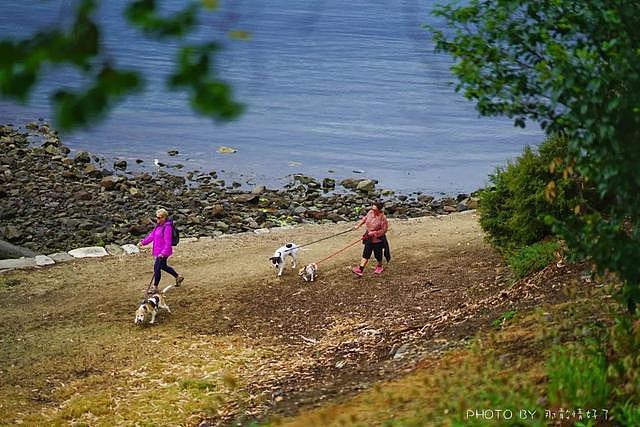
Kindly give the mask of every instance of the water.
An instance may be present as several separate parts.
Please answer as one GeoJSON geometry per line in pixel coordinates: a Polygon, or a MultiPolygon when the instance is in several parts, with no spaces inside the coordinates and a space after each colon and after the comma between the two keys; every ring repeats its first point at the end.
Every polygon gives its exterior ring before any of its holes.
{"type": "MultiPolygon", "coordinates": [[[[164,84],[175,48],[146,39],[121,23],[122,0],[104,1],[98,14],[107,31],[104,43],[118,65],[137,69],[146,73],[147,91],[127,98],[106,119],[91,128],[62,136],[72,150],[87,150],[112,159],[143,160],[142,168],[153,169],[153,158],[169,164],[182,163],[186,170],[217,171],[224,178],[276,187],[290,180],[290,174],[302,173],[320,178],[367,177],[378,179],[380,187],[406,192],[447,193],[468,192],[483,186],[496,167],[518,155],[524,146],[538,144],[544,137],[535,125],[524,130],[514,127],[509,119],[479,118],[473,104],[454,92],[449,57],[435,54],[427,32],[419,27],[425,23],[435,23],[429,13],[435,1],[347,1],[329,0],[299,2],[247,0],[222,2],[223,10],[206,16],[192,40],[213,36],[224,41],[225,49],[215,62],[220,74],[233,85],[238,100],[247,105],[247,112],[237,121],[219,125],[190,111],[185,94],[166,90],[164,84]],[[247,30],[253,35],[249,42],[225,40],[223,31],[231,29],[247,30]],[[220,154],[215,151],[222,145],[237,148],[236,154],[220,154]],[[180,154],[169,159],[166,152],[176,148],[180,154]]],[[[0,35],[22,37],[55,22],[68,22],[72,2],[25,1],[0,1],[0,35]]],[[[75,71],[67,69],[54,72],[39,84],[27,106],[0,101],[0,123],[22,124],[40,117],[50,120],[52,116],[48,101],[52,87],[58,84],[80,86],[83,80],[75,71]]]]}

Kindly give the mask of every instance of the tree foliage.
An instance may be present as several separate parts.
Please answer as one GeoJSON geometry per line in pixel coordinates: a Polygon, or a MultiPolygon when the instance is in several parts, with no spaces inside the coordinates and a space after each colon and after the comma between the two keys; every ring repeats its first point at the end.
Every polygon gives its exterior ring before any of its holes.
{"type": "Polygon", "coordinates": [[[567,153],[567,140],[559,135],[546,140],[536,151],[526,146],[522,155],[504,167],[499,168],[490,177],[491,185],[480,191],[480,225],[487,234],[490,241],[507,257],[516,251],[554,234],[552,228],[546,218],[550,216],[564,219],[572,213],[570,207],[575,205],[579,192],[574,181],[568,178],[556,178],[554,190],[555,194],[554,203],[548,201],[546,184],[555,177],[555,173],[549,170],[549,165],[557,159],[562,159],[567,153]]]}
{"type": "Polygon", "coordinates": [[[524,126],[528,120],[538,122],[547,133],[567,135],[569,150],[561,171],[567,176],[577,176],[598,191],[596,204],[582,202],[573,207],[576,214],[557,223],[557,227],[569,245],[579,255],[590,257],[601,271],[614,271],[624,282],[624,298],[631,309],[640,301],[640,268],[636,265],[640,255],[640,176],[640,29],[640,2],[617,0],[471,0],[461,5],[447,4],[438,6],[433,13],[447,22],[445,30],[431,29],[438,50],[449,53],[456,60],[452,70],[460,82],[456,88],[474,102],[482,115],[503,115],[513,118],[517,126],[524,126]]]}
{"type": "MultiPolygon", "coordinates": [[[[101,42],[102,30],[100,24],[93,17],[100,0],[77,0],[71,25],[49,28],[20,41],[9,38],[0,40],[0,96],[26,103],[32,90],[40,77],[47,72],[49,67],[72,66],[84,75],[89,83],[79,90],[57,89],[51,96],[57,125],[63,129],[85,126],[105,115],[113,106],[127,95],[143,89],[145,79],[138,71],[116,68],[115,58],[108,56],[101,42]]],[[[124,13],[127,22],[147,37],[165,41],[176,38],[181,44],[175,63],[175,69],[167,78],[167,86],[173,90],[186,90],[189,94],[193,110],[217,120],[229,120],[242,113],[242,106],[234,100],[230,86],[218,78],[212,61],[219,45],[212,41],[199,44],[185,42],[185,38],[196,26],[203,7],[214,9],[218,3],[212,0],[188,4],[181,10],[166,17],[160,15],[157,2],[153,0],[135,0],[128,3],[124,13]]]]}

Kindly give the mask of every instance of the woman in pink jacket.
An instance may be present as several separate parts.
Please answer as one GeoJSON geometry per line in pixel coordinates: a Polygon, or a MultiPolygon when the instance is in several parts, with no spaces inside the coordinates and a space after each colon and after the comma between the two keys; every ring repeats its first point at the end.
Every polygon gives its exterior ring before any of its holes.
{"type": "Polygon", "coordinates": [[[353,268],[352,272],[358,276],[363,276],[363,271],[373,253],[376,259],[377,264],[374,270],[374,274],[380,274],[385,269],[382,265],[383,253],[388,262],[390,258],[388,243],[385,235],[388,229],[388,222],[386,217],[383,212],[383,204],[377,201],[372,204],[371,208],[365,217],[358,221],[354,227],[356,230],[364,224],[367,230],[362,237],[364,247],[362,257],[359,266],[353,268]]]}
{"type": "Polygon", "coordinates": [[[152,252],[155,259],[154,268],[153,288],[148,293],[153,294],[157,292],[157,288],[161,278],[162,269],[172,275],[175,279],[175,287],[180,286],[184,278],[180,275],[171,267],[167,263],[167,259],[173,254],[172,245],[172,230],[173,224],[172,220],[168,218],[168,212],[163,208],[156,210],[156,216],[157,224],[153,230],[139,243],[139,246],[145,246],[153,241],[152,252]]]}

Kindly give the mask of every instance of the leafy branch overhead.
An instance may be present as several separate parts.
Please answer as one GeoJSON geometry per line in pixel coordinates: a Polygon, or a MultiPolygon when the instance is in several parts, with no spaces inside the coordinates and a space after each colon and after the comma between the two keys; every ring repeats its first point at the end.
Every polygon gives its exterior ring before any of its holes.
{"type": "MultiPolygon", "coordinates": [[[[101,42],[101,35],[104,31],[92,16],[99,6],[99,0],[79,0],[75,8],[72,23],[41,31],[23,40],[8,38],[0,40],[0,96],[26,103],[36,83],[53,67],[72,66],[88,81],[80,90],[57,89],[51,95],[57,126],[66,130],[88,125],[105,116],[111,108],[130,94],[144,89],[144,78],[139,71],[119,68],[115,64],[115,58],[107,54],[101,42]]],[[[172,90],[183,90],[188,93],[194,110],[215,120],[230,120],[242,113],[243,107],[233,99],[232,88],[217,76],[213,59],[220,45],[212,41],[189,45],[184,39],[197,25],[202,8],[213,10],[217,5],[217,1],[206,1],[190,3],[183,9],[167,17],[160,16],[156,0],[137,0],[129,3],[124,13],[127,22],[148,37],[163,41],[178,40],[181,44],[172,74],[167,77],[167,86],[172,90]]]]}
{"type": "MultiPolygon", "coordinates": [[[[556,222],[556,227],[574,251],[593,260],[601,271],[615,271],[625,283],[624,299],[632,310],[640,300],[640,271],[635,264],[640,255],[640,173],[640,59],[640,2],[609,0],[578,1],[574,0],[471,0],[462,6],[450,4],[437,7],[433,13],[444,21],[444,28],[430,27],[437,49],[451,55],[456,61],[452,70],[460,82],[456,88],[475,103],[482,115],[501,115],[513,118],[517,126],[524,126],[527,120],[538,122],[549,135],[564,135],[568,142],[567,156],[559,166],[556,161],[551,169],[565,172],[559,176],[574,176],[578,184],[592,188],[597,195],[594,203],[582,202],[570,207],[574,215],[556,222]]],[[[553,197],[555,186],[552,180],[547,187],[548,196],[553,197]]]]}

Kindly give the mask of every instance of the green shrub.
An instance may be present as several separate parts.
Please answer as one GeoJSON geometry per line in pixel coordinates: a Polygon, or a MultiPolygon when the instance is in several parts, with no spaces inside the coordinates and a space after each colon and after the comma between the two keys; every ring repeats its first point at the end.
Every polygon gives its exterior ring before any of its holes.
{"type": "Polygon", "coordinates": [[[539,241],[552,234],[551,225],[545,219],[548,215],[557,218],[572,214],[572,200],[575,184],[568,178],[560,179],[551,172],[552,164],[560,163],[566,156],[567,142],[565,138],[558,136],[545,140],[536,152],[527,146],[522,155],[504,168],[498,168],[490,178],[491,185],[480,192],[479,214],[481,227],[488,235],[491,242],[505,255],[515,250],[539,241]],[[550,181],[554,181],[554,204],[549,203],[545,197],[545,189],[550,181]]]}
{"type": "Polygon", "coordinates": [[[510,266],[514,275],[514,281],[542,269],[554,261],[556,252],[560,246],[557,241],[546,241],[532,244],[516,251],[507,258],[510,266]]]}
{"type": "Polygon", "coordinates": [[[625,317],[617,317],[613,326],[607,331],[596,332],[596,337],[585,344],[574,343],[554,349],[547,363],[548,382],[547,387],[549,402],[552,406],[568,408],[597,408],[599,413],[615,423],[611,425],[635,426],[640,425],[640,359],[640,320],[625,317]]]}
{"type": "Polygon", "coordinates": [[[572,345],[558,348],[553,352],[547,365],[547,370],[549,379],[548,388],[550,402],[566,408],[607,408],[611,391],[611,387],[607,380],[607,361],[604,353],[596,344],[591,343],[587,345],[572,345]]]}

